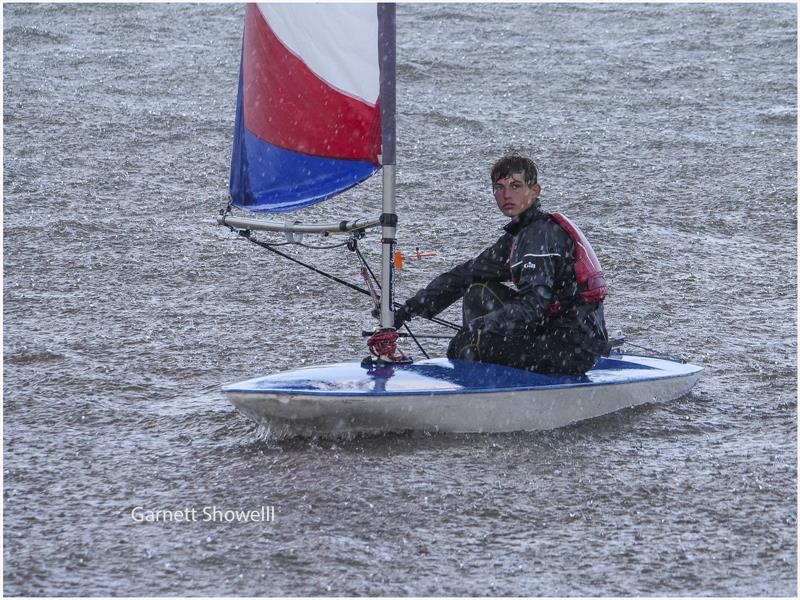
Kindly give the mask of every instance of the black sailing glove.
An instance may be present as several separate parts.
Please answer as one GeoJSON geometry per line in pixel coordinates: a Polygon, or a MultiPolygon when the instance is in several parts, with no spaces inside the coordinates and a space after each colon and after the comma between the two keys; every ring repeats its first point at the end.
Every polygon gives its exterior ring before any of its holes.
{"type": "Polygon", "coordinates": [[[405,322],[412,318],[413,315],[409,309],[406,305],[402,305],[402,306],[394,311],[394,327],[396,331],[401,328],[405,322]]]}
{"type": "MultiPolygon", "coordinates": [[[[394,311],[394,323],[393,325],[396,330],[400,329],[406,321],[410,320],[412,317],[411,311],[404,305],[394,311]]],[[[381,312],[379,307],[375,307],[371,312],[372,316],[380,320],[381,312]]]]}

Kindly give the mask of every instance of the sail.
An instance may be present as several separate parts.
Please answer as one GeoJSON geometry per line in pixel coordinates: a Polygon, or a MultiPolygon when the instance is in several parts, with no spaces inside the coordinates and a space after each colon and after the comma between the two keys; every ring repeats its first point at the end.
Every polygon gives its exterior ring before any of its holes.
{"type": "Polygon", "coordinates": [[[256,212],[283,212],[298,209],[329,198],[366,179],[381,167],[381,134],[379,36],[377,4],[322,4],[250,4],[246,8],[230,181],[230,193],[234,206],[256,212]]]}

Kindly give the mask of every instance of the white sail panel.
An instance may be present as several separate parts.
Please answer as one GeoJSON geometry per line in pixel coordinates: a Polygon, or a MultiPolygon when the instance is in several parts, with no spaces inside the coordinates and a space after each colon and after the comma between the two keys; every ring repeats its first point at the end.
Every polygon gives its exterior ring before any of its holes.
{"type": "Polygon", "coordinates": [[[258,6],[276,36],[320,78],[333,88],[371,104],[376,104],[380,91],[380,75],[377,39],[378,33],[377,6],[373,3],[333,4],[270,4],[262,3],[258,6]]]}

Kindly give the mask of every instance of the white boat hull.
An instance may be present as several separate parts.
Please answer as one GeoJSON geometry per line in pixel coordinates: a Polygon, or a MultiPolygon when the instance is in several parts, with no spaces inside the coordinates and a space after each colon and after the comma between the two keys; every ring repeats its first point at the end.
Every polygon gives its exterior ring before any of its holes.
{"type": "Polygon", "coordinates": [[[699,379],[700,367],[645,357],[625,356],[603,362],[605,368],[596,368],[584,377],[547,376],[494,365],[435,359],[408,366],[393,367],[377,374],[353,362],[298,370],[230,385],[224,388],[227,397],[241,412],[280,435],[329,435],[414,430],[469,433],[488,433],[553,429],[636,405],[671,400],[687,394],[699,379]],[[476,377],[470,376],[470,369],[478,372],[476,377]],[[444,377],[430,376],[442,372],[444,377]]]}

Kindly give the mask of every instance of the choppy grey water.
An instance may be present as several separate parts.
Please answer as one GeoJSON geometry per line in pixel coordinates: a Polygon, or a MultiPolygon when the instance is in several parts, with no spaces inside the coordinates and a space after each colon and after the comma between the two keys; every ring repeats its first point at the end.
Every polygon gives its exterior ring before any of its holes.
{"type": "MultiPolygon", "coordinates": [[[[361,328],[370,326],[367,300],[271,256],[213,224],[225,201],[243,13],[241,5],[3,5],[4,15],[4,592],[8,595],[795,595],[797,591],[796,398],[797,9],[789,4],[611,5],[402,5],[398,6],[400,249],[434,251],[437,256],[409,261],[397,280],[401,300],[438,273],[495,240],[503,220],[492,207],[486,169],[506,149],[532,152],[540,161],[544,206],[570,214],[589,235],[613,286],[605,308],[609,326],[633,341],[707,366],[694,393],[673,403],[634,409],[553,432],[500,435],[391,435],[343,440],[267,440],[223,399],[219,384],[304,364],[362,357],[361,328]],[[136,523],[131,510],[276,509],[273,522],[136,523]]],[[[376,215],[377,180],[300,215],[307,219],[376,215]]],[[[359,283],[353,257],[345,252],[311,254],[310,259],[359,283]]],[[[361,245],[373,260],[379,251],[375,235],[361,245]]]]}

